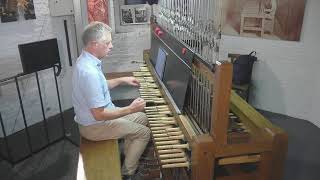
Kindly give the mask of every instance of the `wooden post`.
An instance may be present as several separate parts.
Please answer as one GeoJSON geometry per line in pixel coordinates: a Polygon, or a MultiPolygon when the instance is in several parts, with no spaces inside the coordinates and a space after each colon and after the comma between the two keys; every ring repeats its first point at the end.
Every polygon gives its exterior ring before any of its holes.
{"type": "Polygon", "coordinates": [[[272,165],[271,180],[282,180],[284,175],[285,162],[287,157],[288,141],[288,136],[286,133],[283,132],[276,134],[274,137],[272,153],[272,165]]]}
{"type": "Polygon", "coordinates": [[[215,160],[214,155],[213,141],[212,137],[207,134],[204,135],[198,136],[197,135],[194,139],[192,143],[192,158],[192,174],[191,176],[192,180],[212,180],[214,173],[215,160]]]}
{"type": "Polygon", "coordinates": [[[228,62],[223,62],[220,64],[216,64],[215,72],[214,73],[213,96],[213,105],[211,113],[212,115],[211,131],[210,132],[211,134],[217,142],[217,144],[221,144],[222,145],[227,144],[227,137],[228,133],[227,133],[229,122],[229,114],[230,98],[232,79],[232,64],[228,62]]]}

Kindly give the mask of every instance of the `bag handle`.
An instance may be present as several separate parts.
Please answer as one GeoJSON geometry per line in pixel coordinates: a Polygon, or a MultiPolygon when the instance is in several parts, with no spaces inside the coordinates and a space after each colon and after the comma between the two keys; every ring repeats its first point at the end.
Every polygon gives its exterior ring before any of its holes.
{"type": "Polygon", "coordinates": [[[256,56],[256,51],[252,51],[249,55],[249,56],[256,56]],[[253,54],[254,54],[255,55],[253,55],[253,54]]]}

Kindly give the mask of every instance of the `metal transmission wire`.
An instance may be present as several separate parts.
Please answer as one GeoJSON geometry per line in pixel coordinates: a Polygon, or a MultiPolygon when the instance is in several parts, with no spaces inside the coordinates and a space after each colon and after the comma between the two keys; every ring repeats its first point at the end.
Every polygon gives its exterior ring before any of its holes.
{"type": "Polygon", "coordinates": [[[182,42],[209,64],[215,64],[219,57],[219,46],[221,37],[220,26],[221,8],[219,0],[159,0],[159,12],[157,15],[157,21],[162,28],[166,30],[170,33],[180,41],[182,42]]]}

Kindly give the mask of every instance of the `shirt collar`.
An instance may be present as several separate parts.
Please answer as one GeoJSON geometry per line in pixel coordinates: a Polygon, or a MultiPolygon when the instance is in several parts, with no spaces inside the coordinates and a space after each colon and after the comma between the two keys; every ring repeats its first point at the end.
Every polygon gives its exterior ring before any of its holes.
{"type": "Polygon", "coordinates": [[[82,50],[82,54],[88,57],[87,59],[89,63],[90,63],[96,66],[101,67],[102,62],[100,61],[102,60],[100,60],[96,57],[90,53],[84,50],[82,50]]]}

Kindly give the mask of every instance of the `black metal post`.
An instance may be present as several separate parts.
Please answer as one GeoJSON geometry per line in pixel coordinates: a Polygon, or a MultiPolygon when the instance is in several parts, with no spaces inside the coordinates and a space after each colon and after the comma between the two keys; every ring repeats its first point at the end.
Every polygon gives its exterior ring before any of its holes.
{"type": "Polygon", "coordinates": [[[63,130],[63,134],[65,137],[65,130],[64,119],[62,111],[61,102],[59,92],[58,84],[55,70],[56,69],[55,66],[53,67],[55,82],[56,88],[58,101],[60,114],[61,122],[63,130]]]}
{"type": "Polygon", "coordinates": [[[57,79],[57,74],[55,70],[56,68],[55,66],[53,67],[55,82],[56,88],[58,100],[59,107],[61,120],[63,132],[64,137],[71,143],[78,147],[78,144],[74,142],[73,143],[73,139],[72,141],[68,136],[71,136],[68,134],[66,134],[65,126],[64,121],[64,119],[62,111],[61,103],[60,99],[59,90],[57,79]]]}
{"type": "Polygon", "coordinates": [[[36,76],[37,85],[40,99],[41,107],[43,118],[44,126],[46,134],[46,136],[48,144],[50,143],[50,140],[48,130],[48,125],[47,120],[45,114],[43,103],[41,90],[39,82],[38,72],[35,72],[36,76]]]}
{"type": "Polygon", "coordinates": [[[15,76],[15,81],[18,94],[20,105],[21,110],[23,118],[25,128],[27,136],[28,144],[29,148],[31,153],[33,153],[32,147],[31,140],[29,132],[28,127],[25,116],[25,114],[22,101],[21,95],[18,82],[18,78],[16,77],[15,76]]]}
{"type": "Polygon", "coordinates": [[[1,113],[0,114],[0,121],[4,137],[5,145],[8,156],[8,158],[7,158],[10,163],[13,164],[13,160],[9,147],[9,145],[5,129],[1,113]]]}
{"type": "Polygon", "coordinates": [[[67,20],[64,20],[64,28],[66,37],[67,49],[68,54],[69,66],[72,66],[71,54],[70,49],[69,36],[68,31],[67,20]]]}

